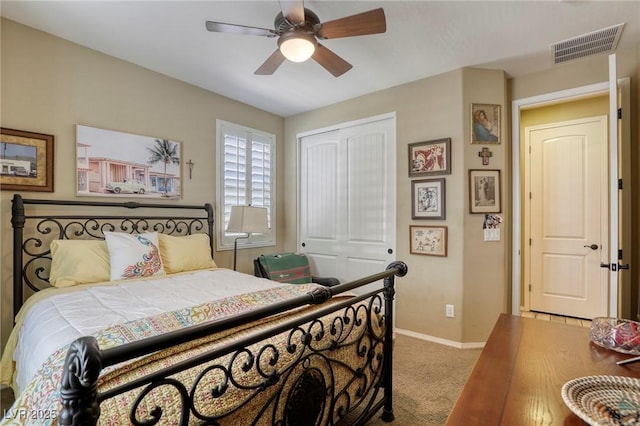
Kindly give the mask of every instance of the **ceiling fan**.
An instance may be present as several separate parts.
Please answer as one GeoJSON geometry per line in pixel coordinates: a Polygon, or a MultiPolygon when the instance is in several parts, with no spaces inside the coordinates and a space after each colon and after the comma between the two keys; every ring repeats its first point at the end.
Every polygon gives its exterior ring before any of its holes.
{"type": "Polygon", "coordinates": [[[380,8],[322,23],[316,14],[304,7],[304,0],[280,0],[281,11],[274,20],[274,29],[268,29],[218,22],[206,21],[206,27],[208,31],[217,32],[272,37],[278,37],[278,49],[253,73],[259,75],[271,75],[287,59],[296,62],[302,62],[308,59],[312,58],[333,75],[338,77],[351,69],[352,65],[318,42],[318,38],[322,40],[382,33],[386,32],[386,23],[384,11],[380,8]]]}

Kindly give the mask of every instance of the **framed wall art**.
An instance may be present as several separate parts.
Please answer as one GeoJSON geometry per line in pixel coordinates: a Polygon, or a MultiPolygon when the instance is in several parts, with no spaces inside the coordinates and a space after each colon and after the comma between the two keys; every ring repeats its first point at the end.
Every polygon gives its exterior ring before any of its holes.
{"type": "Polygon", "coordinates": [[[0,163],[0,190],[54,192],[54,136],[50,135],[5,128],[1,128],[0,163]]]}
{"type": "Polygon", "coordinates": [[[84,125],[76,125],[77,136],[77,196],[136,197],[141,198],[178,199],[182,197],[182,179],[181,170],[182,156],[181,143],[163,138],[145,136],[97,128],[84,125]]]}
{"type": "Polygon", "coordinates": [[[412,219],[445,219],[445,178],[412,180],[412,219]]]}
{"type": "Polygon", "coordinates": [[[469,170],[469,191],[470,213],[497,213],[501,212],[501,187],[500,170],[469,170]]]}
{"type": "Polygon", "coordinates": [[[500,105],[486,104],[471,104],[471,144],[501,144],[501,109],[500,105]]]}
{"type": "Polygon", "coordinates": [[[409,177],[445,174],[451,174],[451,139],[449,138],[435,140],[422,142],[408,144],[409,172],[409,177]]]}
{"type": "Polygon", "coordinates": [[[413,254],[447,257],[447,226],[422,226],[410,225],[410,253],[413,254]]]}

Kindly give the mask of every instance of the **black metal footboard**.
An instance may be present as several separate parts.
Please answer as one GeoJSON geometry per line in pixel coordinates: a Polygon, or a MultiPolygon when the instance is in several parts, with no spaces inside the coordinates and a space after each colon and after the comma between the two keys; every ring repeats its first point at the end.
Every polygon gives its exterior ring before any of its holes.
{"type": "Polygon", "coordinates": [[[382,408],[382,419],[390,423],[394,418],[392,400],[392,332],[394,277],[407,275],[407,266],[402,262],[394,262],[383,272],[361,279],[329,288],[318,288],[303,296],[243,314],[101,351],[94,337],[84,337],[73,342],[67,354],[61,390],[62,410],[59,419],[61,425],[95,425],[109,404],[128,392],[134,402],[128,409],[130,424],[141,425],[168,424],[210,424],[327,425],[345,419],[350,424],[363,424],[382,408]],[[106,367],[173,347],[256,321],[261,321],[306,305],[316,305],[317,309],[312,313],[277,322],[265,330],[253,333],[184,361],[104,391],[98,389],[99,376],[106,367]],[[342,301],[330,303],[333,296],[381,279],[384,284],[377,290],[342,301]],[[168,386],[175,396],[170,407],[163,406],[152,394],[168,386]],[[196,379],[189,383],[183,383],[176,379],[180,373],[199,367],[196,379]],[[287,342],[282,348],[271,342],[274,336],[284,336],[287,342]],[[356,358],[354,362],[344,363],[345,353],[356,358]],[[222,404],[227,397],[237,402],[222,404]],[[330,317],[328,324],[319,319],[330,317]]]}

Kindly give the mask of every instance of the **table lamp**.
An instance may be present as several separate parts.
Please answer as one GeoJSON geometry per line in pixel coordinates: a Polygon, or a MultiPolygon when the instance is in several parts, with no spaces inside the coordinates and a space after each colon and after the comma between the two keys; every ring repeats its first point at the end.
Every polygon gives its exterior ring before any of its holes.
{"type": "Polygon", "coordinates": [[[230,219],[226,231],[236,233],[243,233],[248,235],[237,237],[234,242],[233,270],[236,270],[237,248],[238,239],[248,239],[252,233],[269,233],[267,214],[267,208],[262,207],[244,206],[231,206],[230,219]]]}

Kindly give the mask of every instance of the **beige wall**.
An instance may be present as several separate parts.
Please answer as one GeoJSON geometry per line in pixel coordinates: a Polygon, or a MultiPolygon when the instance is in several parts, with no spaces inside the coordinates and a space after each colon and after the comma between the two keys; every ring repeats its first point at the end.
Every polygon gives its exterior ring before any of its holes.
{"type": "MultiPolygon", "coordinates": [[[[85,124],[102,128],[181,141],[184,161],[194,161],[193,179],[189,181],[186,169],[182,171],[183,204],[201,204],[214,201],[216,119],[221,119],[259,129],[275,134],[278,142],[278,164],[284,163],[283,137],[284,119],[280,117],[131,64],[32,29],[3,18],[1,25],[2,36],[1,63],[1,126],[55,135],[55,191],[51,193],[23,192],[24,197],[35,198],[76,199],[75,150],[75,124],[85,124]]],[[[12,191],[2,191],[0,195],[1,235],[1,342],[3,347],[12,326],[11,244],[12,234],[9,219],[12,191]]],[[[261,250],[242,250],[238,255],[239,269],[252,273],[251,261],[261,250]]],[[[231,267],[233,253],[226,251],[215,254],[220,266],[231,267]]],[[[283,173],[278,171],[278,181],[283,182],[283,173]]],[[[282,217],[278,229],[284,229],[282,217]]],[[[284,189],[280,186],[277,190],[281,195],[284,189]]]]}
{"type": "MultiPolygon", "coordinates": [[[[412,332],[457,342],[480,342],[485,340],[499,313],[506,309],[507,295],[504,266],[505,241],[487,243],[483,241],[482,225],[484,216],[468,214],[468,169],[483,168],[478,153],[482,146],[470,144],[470,103],[491,103],[504,105],[506,90],[504,73],[500,71],[463,69],[410,83],[349,100],[310,112],[287,118],[285,122],[286,159],[297,158],[296,134],[390,112],[396,113],[397,169],[397,258],[408,264],[408,275],[398,281],[396,320],[397,327],[412,332]],[[452,174],[443,176],[446,180],[446,221],[427,221],[411,220],[410,201],[411,180],[408,176],[408,143],[444,138],[452,138],[452,174]],[[409,253],[409,228],[411,224],[438,224],[448,226],[448,254],[446,258],[415,255],[409,253]],[[445,318],[445,304],[454,304],[457,314],[455,318],[445,318]]],[[[287,246],[293,249],[296,245],[295,198],[285,202],[287,221],[287,246]]],[[[506,143],[490,146],[493,155],[489,169],[504,169],[506,143]]],[[[296,165],[294,161],[286,161],[286,193],[296,193],[296,165]]],[[[504,136],[507,129],[504,125],[502,131],[504,136]]]]}
{"type": "MultiPolygon", "coordinates": [[[[436,304],[444,307],[444,303],[451,303],[460,306],[462,301],[462,246],[450,238],[460,234],[463,224],[461,212],[464,204],[461,199],[450,195],[462,192],[464,187],[462,176],[463,162],[461,145],[464,134],[460,126],[461,106],[461,71],[456,71],[428,79],[414,82],[349,100],[328,107],[287,118],[285,122],[286,158],[298,158],[296,134],[333,125],[391,112],[396,113],[397,179],[397,235],[396,258],[407,262],[409,275],[397,281],[396,326],[420,333],[428,333],[437,314],[430,308],[436,304]],[[410,210],[410,180],[408,176],[408,143],[437,139],[452,137],[452,175],[446,175],[447,203],[447,220],[429,223],[447,224],[449,233],[448,258],[409,255],[408,241],[410,210]]],[[[296,247],[296,208],[295,199],[284,203],[287,216],[287,247],[296,247]]],[[[439,334],[445,336],[459,337],[460,318],[447,321],[437,320],[439,334]]],[[[288,194],[296,192],[296,164],[288,161],[286,168],[288,194]]]]}
{"type": "Polygon", "coordinates": [[[476,103],[502,104],[502,143],[498,145],[487,145],[493,154],[489,166],[483,166],[478,153],[483,146],[468,143],[469,137],[465,137],[465,169],[501,169],[502,203],[502,212],[501,241],[485,242],[483,228],[484,214],[468,214],[468,172],[464,171],[465,189],[460,195],[465,198],[465,220],[464,233],[459,237],[464,245],[464,256],[463,317],[461,342],[482,342],[486,340],[499,314],[510,310],[510,282],[507,278],[507,255],[511,223],[509,210],[511,195],[510,186],[511,176],[508,166],[510,159],[510,135],[507,131],[506,120],[508,105],[506,95],[506,78],[504,72],[475,69],[467,69],[464,74],[463,85],[463,127],[470,133],[470,104],[476,103]]]}

